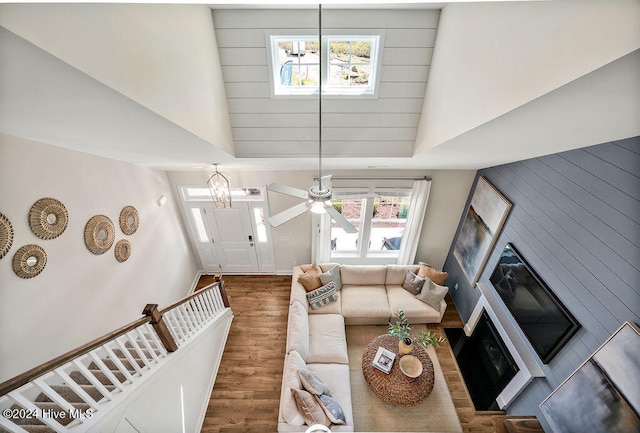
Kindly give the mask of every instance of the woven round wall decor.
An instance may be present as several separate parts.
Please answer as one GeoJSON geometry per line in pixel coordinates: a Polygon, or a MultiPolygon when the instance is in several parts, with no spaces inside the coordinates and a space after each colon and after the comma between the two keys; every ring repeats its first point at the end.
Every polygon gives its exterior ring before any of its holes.
{"type": "Polygon", "coordinates": [[[34,244],[29,244],[18,249],[13,258],[12,265],[13,269],[17,276],[27,279],[34,277],[41,273],[45,266],[47,261],[47,255],[43,248],[34,244]]]}
{"type": "Polygon", "coordinates": [[[11,247],[13,242],[14,232],[12,225],[8,218],[4,214],[0,213],[0,259],[4,257],[11,247]]]}
{"type": "Polygon", "coordinates": [[[131,252],[131,243],[127,240],[123,239],[116,243],[114,251],[117,262],[122,262],[126,261],[129,257],[131,252]]]}
{"type": "Polygon", "coordinates": [[[103,254],[109,250],[113,244],[115,237],[115,230],[112,221],[107,217],[103,215],[98,215],[91,217],[85,226],[84,235],[85,243],[88,249],[94,254],[98,255],[103,254]]]}
{"type": "Polygon", "coordinates": [[[59,201],[53,198],[42,198],[35,202],[32,206],[29,213],[29,224],[34,234],[38,237],[45,240],[53,239],[61,235],[66,229],[68,222],[68,213],[64,205],[59,201]]]}
{"type": "Polygon", "coordinates": [[[120,214],[119,221],[120,227],[123,233],[127,235],[131,235],[137,231],[139,224],[139,216],[137,210],[132,206],[125,206],[122,210],[120,214]]]}

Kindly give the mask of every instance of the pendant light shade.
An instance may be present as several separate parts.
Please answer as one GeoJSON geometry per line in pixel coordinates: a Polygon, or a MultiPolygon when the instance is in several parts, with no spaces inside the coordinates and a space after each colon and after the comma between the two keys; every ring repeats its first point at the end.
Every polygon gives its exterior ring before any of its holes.
{"type": "Polygon", "coordinates": [[[215,172],[208,178],[207,184],[213,200],[217,208],[231,208],[231,191],[229,179],[229,175],[218,171],[218,164],[214,163],[215,172]]]}

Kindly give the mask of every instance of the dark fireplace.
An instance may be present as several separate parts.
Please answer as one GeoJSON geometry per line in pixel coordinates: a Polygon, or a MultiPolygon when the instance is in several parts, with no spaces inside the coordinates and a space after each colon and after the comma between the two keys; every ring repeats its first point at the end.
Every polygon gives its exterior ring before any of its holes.
{"type": "Polygon", "coordinates": [[[502,339],[484,310],[482,315],[475,327],[472,335],[467,337],[461,328],[446,328],[445,332],[450,343],[469,393],[476,409],[480,411],[496,411],[500,409],[496,401],[498,396],[519,370],[517,365],[505,345],[502,339]]]}

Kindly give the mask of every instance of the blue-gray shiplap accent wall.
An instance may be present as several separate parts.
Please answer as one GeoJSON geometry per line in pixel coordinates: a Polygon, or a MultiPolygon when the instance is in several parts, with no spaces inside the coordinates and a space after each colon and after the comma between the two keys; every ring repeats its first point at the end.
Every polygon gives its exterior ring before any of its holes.
{"type": "MultiPolygon", "coordinates": [[[[484,169],[478,172],[478,176],[484,176],[514,204],[483,272],[482,279],[488,279],[506,243],[511,242],[579,321],[582,328],[549,364],[542,366],[547,377],[535,380],[507,409],[508,414],[538,416],[546,430],[550,430],[537,406],[606,340],[625,320],[640,324],[640,136],[628,139],[484,169]]],[[[470,286],[452,254],[452,248],[443,268],[451,274],[446,284],[464,322],[468,319],[480,295],[479,290],[470,286]]]]}

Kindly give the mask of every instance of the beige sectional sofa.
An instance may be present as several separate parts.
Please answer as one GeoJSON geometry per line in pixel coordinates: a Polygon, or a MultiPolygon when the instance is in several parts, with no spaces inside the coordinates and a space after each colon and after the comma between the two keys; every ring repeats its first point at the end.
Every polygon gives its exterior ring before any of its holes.
{"type": "Polygon", "coordinates": [[[342,287],[336,294],[337,300],[316,309],[311,308],[307,299],[307,292],[297,279],[313,265],[296,266],[293,270],[286,349],[278,424],[278,432],[303,432],[308,428],[290,389],[303,389],[297,372],[301,369],[308,369],[317,374],[328,386],[333,397],[341,406],[346,420],[346,424],[330,426],[332,432],[354,431],[345,325],[358,325],[387,324],[398,310],[402,309],[411,323],[440,323],[447,305],[443,298],[438,310],[419,300],[402,287],[408,270],[415,272],[419,265],[397,265],[375,266],[338,265],[333,263],[319,265],[323,273],[339,266],[342,287]]]}

